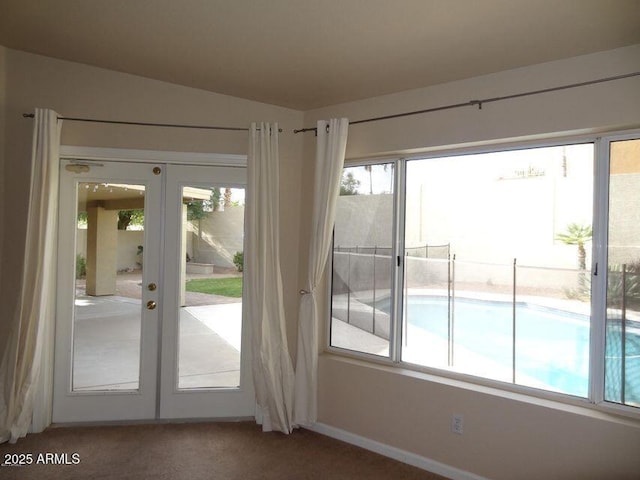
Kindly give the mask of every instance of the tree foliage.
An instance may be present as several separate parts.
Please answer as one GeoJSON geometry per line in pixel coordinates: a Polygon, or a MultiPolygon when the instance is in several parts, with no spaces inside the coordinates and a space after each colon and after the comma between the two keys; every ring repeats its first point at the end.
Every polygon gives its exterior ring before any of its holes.
{"type": "Polygon", "coordinates": [[[210,212],[219,210],[221,204],[222,194],[220,188],[215,187],[211,189],[211,195],[209,200],[194,200],[186,202],[187,208],[187,220],[198,220],[206,217],[210,212]]]}
{"type": "Polygon", "coordinates": [[[348,172],[343,175],[340,187],[340,195],[357,195],[359,186],[360,186],[361,182],[355,178],[352,172],[348,172]]]}
{"type": "Polygon", "coordinates": [[[144,210],[140,209],[136,209],[134,210],[120,210],[118,213],[118,221],[117,226],[118,230],[126,230],[129,225],[144,226],[144,210]]]}
{"type": "Polygon", "coordinates": [[[198,220],[206,217],[209,212],[205,210],[204,201],[199,200],[197,201],[196,200],[192,201],[186,202],[187,208],[187,220],[198,220]]]}

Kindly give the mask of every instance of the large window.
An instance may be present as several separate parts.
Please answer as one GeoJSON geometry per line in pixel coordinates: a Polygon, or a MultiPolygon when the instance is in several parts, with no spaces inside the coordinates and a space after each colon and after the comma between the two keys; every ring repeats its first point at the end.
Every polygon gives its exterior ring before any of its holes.
{"type": "Polygon", "coordinates": [[[461,155],[396,160],[392,162],[352,165],[345,167],[334,236],[332,303],[330,345],[342,350],[375,356],[408,367],[437,369],[594,400],[640,407],[640,194],[640,140],[600,141],[611,155],[600,155],[608,165],[596,165],[596,142],[461,155]],[[593,249],[593,238],[608,239],[608,249],[593,249]],[[594,377],[596,370],[605,372],[604,379],[594,377]]]}
{"type": "Polygon", "coordinates": [[[606,325],[605,400],[640,407],[640,139],[610,142],[608,241],[608,271],[606,325]]]}

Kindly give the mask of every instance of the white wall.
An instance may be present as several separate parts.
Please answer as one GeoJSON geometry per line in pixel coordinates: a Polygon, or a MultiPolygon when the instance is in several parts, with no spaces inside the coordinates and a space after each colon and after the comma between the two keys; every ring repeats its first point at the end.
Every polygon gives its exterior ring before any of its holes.
{"type": "MultiPolygon", "coordinates": [[[[584,408],[566,408],[563,404],[539,401],[438,378],[346,360],[327,353],[320,355],[319,422],[426,457],[487,478],[508,480],[550,478],[564,479],[637,478],[640,470],[640,421],[625,422],[614,416],[595,414],[584,408]],[[449,425],[453,412],[465,415],[465,433],[461,436],[451,434],[449,425]]],[[[640,126],[640,77],[485,105],[482,110],[468,108],[351,126],[347,149],[348,158],[414,153],[449,145],[464,145],[524,137],[546,137],[560,132],[597,131],[614,128],[640,126]]],[[[640,44],[631,47],[579,57],[311,111],[305,114],[305,126],[313,126],[316,120],[342,116],[355,120],[510,94],[627,73],[640,70],[640,44]]],[[[302,192],[311,191],[315,138],[310,132],[305,138],[305,163],[302,192]]],[[[300,245],[306,245],[309,238],[308,222],[303,222],[300,245]]],[[[303,195],[302,211],[311,211],[309,195],[303,195]]],[[[300,261],[300,277],[306,278],[307,262],[300,261]]]]}

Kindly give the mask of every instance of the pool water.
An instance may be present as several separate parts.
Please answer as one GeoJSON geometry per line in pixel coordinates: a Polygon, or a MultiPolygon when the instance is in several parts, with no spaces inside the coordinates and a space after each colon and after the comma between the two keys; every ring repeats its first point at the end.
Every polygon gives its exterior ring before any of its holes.
{"type": "MultiPolygon", "coordinates": [[[[467,299],[456,299],[451,317],[453,322],[453,363],[449,365],[449,326],[450,308],[446,297],[412,296],[407,299],[405,342],[402,360],[440,368],[450,368],[461,372],[509,382],[514,382],[514,356],[513,303],[467,299]]],[[[590,317],[585,315],[518,302],[515,311],[515,384],[523,385],[583,397],[588,397],[590,317]]],[[[620,343],[620,328],[611,323],[607,333],[607,376],[605,398],[611,401],[620,401],[620,347],[616,356],[614,347],[620,343]]],[[[636,329],[627,330],[626,339],[627,371],[625,399],[628,403],[640,403],[640,379],[629,374],[640,371],[640,338],[636,329]]],[[[385,310],[388,306],[379,304],[378,308],[385,310]]]]}

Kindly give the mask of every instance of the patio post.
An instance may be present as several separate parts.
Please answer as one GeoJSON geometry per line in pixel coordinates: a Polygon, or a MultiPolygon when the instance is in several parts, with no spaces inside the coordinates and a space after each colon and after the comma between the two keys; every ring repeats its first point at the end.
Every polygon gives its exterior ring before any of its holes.
{"type": "Polygon", "coordinates": [[[117,249],[117,210],[107,210],[99,206],[89,206],[87,210],[87,248],[86,271],[86,294],[94,296],[114,295],[116,291],[117,249]]]}
{"type": "Polygon", "coordinates": [[[179,281],[180,289],[180,306],[186,306],[186,266],[187,244],[187,204],[183,203],[182,205],[181,218],[181,235],[180,258],[180,277],[179,281]]]}

